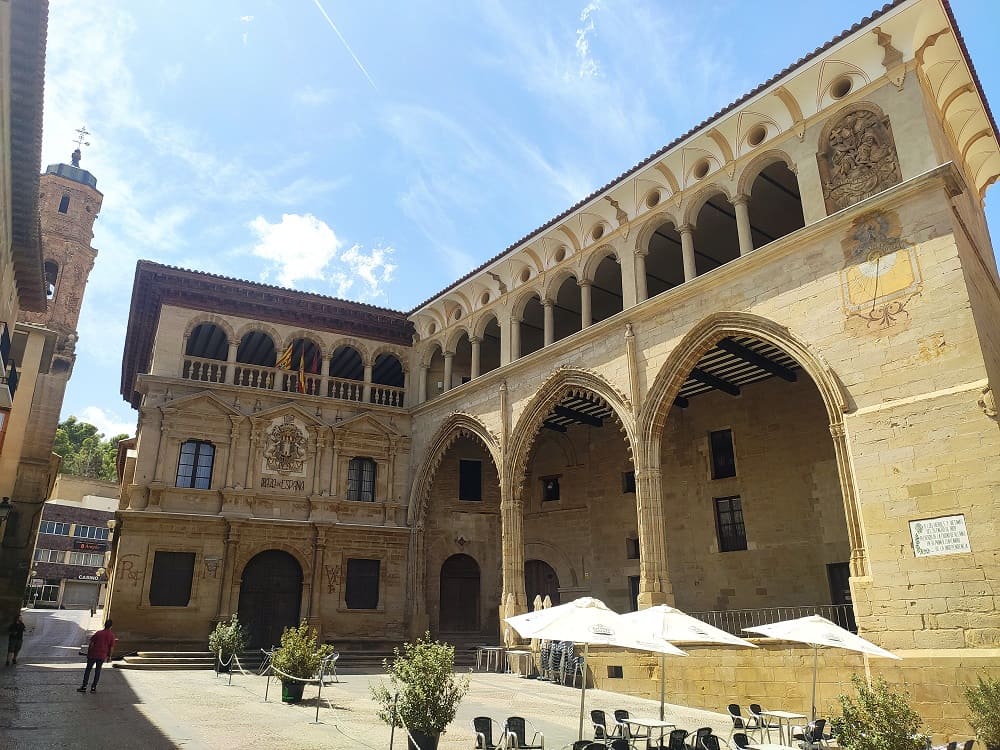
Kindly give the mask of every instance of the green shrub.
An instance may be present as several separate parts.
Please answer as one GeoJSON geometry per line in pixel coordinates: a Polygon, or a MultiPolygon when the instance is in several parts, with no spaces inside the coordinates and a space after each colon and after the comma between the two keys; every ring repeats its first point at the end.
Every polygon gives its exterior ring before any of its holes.
{"type": "Polygon", "coordinates": [[[318,633],[316,628],[308,626],[304,619],[298,627],[286,627],[282,633],[280,646],[276,648],[272,657],[272,663],[277,670],[293,677],[301,679],[311,679],[317,676],[322,660],[333,654],[333,646],[318,643],[318,633]]]}
{"type": "Polygon", "coordinates": [[[217,658],[221,657],[221,661],[227,663],[231,656],[243,652],[247,647],[249,640],[249,635],[238,619],[237,615],[233,614],[228,622],[219,622],[209,636],[208,642],[210,649],[217,658]]]}
{"type": "Polygon", "coordinates": [[[980,740],[988,747],[1000,747],[1000,677],[978,677],[978,684],[966,688],[965,695],[972,715],[970,723],[980,740]]]}
{"type": "Polygon", "coordinates": [[[880,677],[871,687],[858,675],[854,675],[851,680],[857,692],[857,698],[845,695],[839,697],[842,714],[833,720],[839,745],[850,750],[923,750],[927,745],[927,736],[921,732],[922,719],[908,704],[908,696],[905,691],[895,692],[885,680],[880,677]]]}
{"type": "Polygon", "coordinates": [[[388,724],[429,735],[440,734],[454,718],[459,704],[469,688],[468,678],[459,678],[454,671],[454,646],[432,640],[427,632],[422,639],[404,645],[402,651],[398,648],[394,649],[394,658],[385,660],[384,664],[390,683],[371,686],[371,694],[378,707],[378,719],[388,724]],[[398,694],[395,714],[393,710],[394,697],[398,694]]]}

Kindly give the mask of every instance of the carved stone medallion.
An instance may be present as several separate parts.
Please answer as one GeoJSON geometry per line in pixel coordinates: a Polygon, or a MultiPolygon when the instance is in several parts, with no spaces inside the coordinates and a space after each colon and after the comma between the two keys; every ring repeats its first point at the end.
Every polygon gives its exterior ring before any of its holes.
{"type": "Polygon", "coordinates": [[[869,106],[861,105],[844,115],[825,130],[825,149],[818,156],[827,212],[833,213],[863,200],[901,182],[901,172],[888,118],[869,106]]]}
{"type": "Polygon", "coordinates": [[[289,415],[284,417],[283,423],[274,425],[267,434],[264,452],[267,469],[283,474],[302,473],[306,454],[307,437],[295,423],[293,416],[289,415]]]}

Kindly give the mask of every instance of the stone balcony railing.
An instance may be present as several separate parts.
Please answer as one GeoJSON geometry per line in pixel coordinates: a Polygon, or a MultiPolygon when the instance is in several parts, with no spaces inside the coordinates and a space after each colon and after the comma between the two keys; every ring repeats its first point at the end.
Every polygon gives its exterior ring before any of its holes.
{"type": "Polygon", "coordinates": [[[299,372],[244,363],[223,361],[184,356],[181,371],[181,377],[188,380],[283,392],[300,393],[340,400],[402,408],[404,404],[405,388],[303,372],[301,386],[299,372]]]}

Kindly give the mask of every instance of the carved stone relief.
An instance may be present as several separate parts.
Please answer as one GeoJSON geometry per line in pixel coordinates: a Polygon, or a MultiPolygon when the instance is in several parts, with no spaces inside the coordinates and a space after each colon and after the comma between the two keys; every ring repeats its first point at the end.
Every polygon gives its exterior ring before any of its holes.
{"type": "Polygon", "coordinates": [[[307,451],[307,437],[304,431],[297,425],[293,416],[287,414],[281,422],[272,425],[265,435],[264,454],[266,469],[270,471],[282,474],[302,474],[307,451]]]}
{"type": "Polygon", "coordinates": [[[861,105],[849,111],[825,130],[826,136],[820,147],[826,149],[817,154],[827,212],[833,213],[863,200],[901,182],[901,172],[888,118],[869,105],[861,105]]]}

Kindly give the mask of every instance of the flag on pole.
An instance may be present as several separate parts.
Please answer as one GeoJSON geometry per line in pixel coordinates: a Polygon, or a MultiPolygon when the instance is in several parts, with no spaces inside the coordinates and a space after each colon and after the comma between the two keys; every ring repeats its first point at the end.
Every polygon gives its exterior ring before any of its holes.
{"type": "Polygon", "coordinates": [[[306,383],[304,373],[304,356],[300,358],[298,373],[298,380],[297,389],[299,393],[306,393],[306,383]]]}
{"type": "Polygon", "coordinates": [[[292,355],[293,357],[294,344],[290,344],[278,359],[275,366],[278,368],[288,370],[292,369],[292,355]]]}

